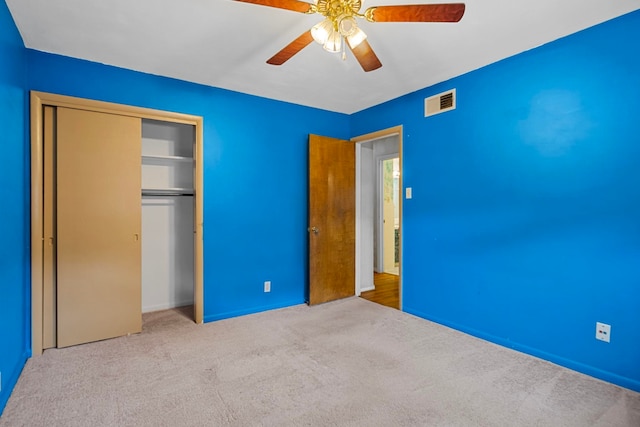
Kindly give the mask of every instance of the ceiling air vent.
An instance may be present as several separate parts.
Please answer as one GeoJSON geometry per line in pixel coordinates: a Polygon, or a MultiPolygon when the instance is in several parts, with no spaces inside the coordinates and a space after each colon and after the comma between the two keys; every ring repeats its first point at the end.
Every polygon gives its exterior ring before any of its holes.
{"type": "Polygon", "coordinates": [[[456,108],[456,89],[453,89],[430,97],[425,99],[425,117],[428,117],[437,114],[452,110],[456,108]]]}

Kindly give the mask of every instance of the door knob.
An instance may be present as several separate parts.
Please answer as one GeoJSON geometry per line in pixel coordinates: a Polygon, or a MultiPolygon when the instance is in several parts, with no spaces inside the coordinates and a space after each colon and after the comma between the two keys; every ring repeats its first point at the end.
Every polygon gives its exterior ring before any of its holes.
{"type": "Polygon", "coordinates": [[[317,227],[312,227],[307,230],[310,231],[317,235],[319,231],[317,227]]]}

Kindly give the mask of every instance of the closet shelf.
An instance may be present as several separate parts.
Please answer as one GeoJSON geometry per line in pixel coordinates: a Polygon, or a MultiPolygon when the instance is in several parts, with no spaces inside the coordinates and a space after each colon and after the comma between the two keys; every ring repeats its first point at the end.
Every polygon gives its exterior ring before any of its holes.
{"type": "Polygon", "coordinates": [[[146,161],[171,162],[178,161],[193,162],[193,157],[177,156],[171,156],[149,155],[143,155],[142,158],[143,162],[146,161]]]}
{"type": "Polygon", "coordinates": [[[194,190],[189,188],[165,188],[163,189],[142,189],[142,196],[194,196],[194,190]]]}

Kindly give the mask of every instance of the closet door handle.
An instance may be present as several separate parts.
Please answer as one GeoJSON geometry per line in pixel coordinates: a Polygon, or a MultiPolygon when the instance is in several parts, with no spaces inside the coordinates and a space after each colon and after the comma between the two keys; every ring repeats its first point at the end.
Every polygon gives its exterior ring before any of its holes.
{"type": "Polygon", "coordinates": [[[134,234],[135,241],[139,241],[139,234],[137,233],[134,234]]]}

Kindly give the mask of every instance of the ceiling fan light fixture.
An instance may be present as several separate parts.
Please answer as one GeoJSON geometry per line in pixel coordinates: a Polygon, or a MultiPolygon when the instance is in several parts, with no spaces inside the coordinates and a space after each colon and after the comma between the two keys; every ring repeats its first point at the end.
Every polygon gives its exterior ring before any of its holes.
{"type": "Polygon", "coordinates": [[[347,37],[355,33],[358,29],[356,20],[354,16],[343,16],[338,17],[338,28],[340,33],[343,37],[347,37]]]}
{"type": "Polygon", "coordinates": [[[334,31],[334,27],[332,21],[327,18],[314,26],[311,30],[311,34],[314,40],[319,44],[324,45],[334,31]]]}
{"type": "Polygon", "coordinates": [[[337,53],[342,50],[342,38],[341,34],[337,31],[333,31],[329,36],[325,43],[324,42],[323,47],[327,52],[337,53]]]}
{"type": "Polygon", "coordinates": [[[360,28],[356,28],[356,32],[355,30],[351,35],[347,37],[347,40],[351,48],[354,49],[362,43],[367,37],[367,35],[360,28]]]}
{"type": "Polygon", "coordinates": [[[464,3],[390,5],[372,6],[360,13],[365,0],[234,0],[237,1],[293,11],[311,15],[319,14],[324,17],[322,21],[312,27],[282,49],[266,62],[272,65],[281,65],[314,41],[320,44],[327,51],[337,53],[342,51],[342,58],[346,59],[346,47],[349,47],[365,72],[376,70],[383,65],[367,41],[367,35],[358,27],[358,19],[365,19],[371,22],[459,22],[464,14],[466,7],[464,3]]]}

